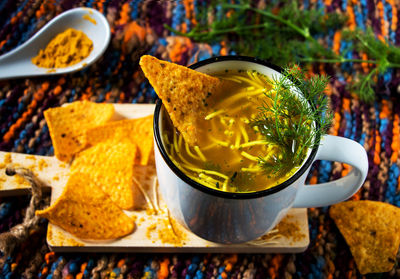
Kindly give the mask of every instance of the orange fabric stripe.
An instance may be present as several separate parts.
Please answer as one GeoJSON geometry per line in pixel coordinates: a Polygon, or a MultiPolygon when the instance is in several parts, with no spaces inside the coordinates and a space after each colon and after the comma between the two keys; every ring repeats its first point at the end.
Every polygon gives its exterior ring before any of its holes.
{"type": "Polygon", "coordinates": [[[348,5],[347,8],[348,21],[348,25],[350,30],[355,30],[356,27],[355,16],[353,8],[351,5],[348,5]]]}
{"type": "Polygon", "coordinates": [[[381,41],[385,41],[385,39],[383,38],[387,37],[388,32],[387,31],[385,27],[384,12],[384,7],[382,2],[378,2],[377,5],[376,4],[379,13],[381,25],[381,36],[378,36],[378,37],[381,41]]]}
{"type": "Polygon", "coordinates": [[[375,145],[374,160],[373,158],[374,164],[379,165],[381,162],[380,156],[381,148],[381,136],[380,136],[378,131],[376,131],[376,140],[375,145]]]}
{"type": "Polygon", "coordinates": [[[41,87],[38,91],[34,93],[33,98],[30,104],[28,105],[27,110],[22,115],[15,123],[11,125],[8,131],[4,134],[3,139],[4,142],[8,142],[14,137],[16,132],[28,119],[33,113],[37,106],[39,100],[40,102],[44,97],[46,91],[48,90],[49,86],[49,82],[44,82],[41,87]]]}
{"type": "Polygon", "coordinates": [[[382,100],[382,104],[381,111],[379,115],[380,119],[387,118],[391,115],[391,113],[388,102],[387,100],[382,100]]]}
{"type": "Polygon", "coordinates": [[[398,115],[397,114],[394,116],[393,125],[393,134],[391,146],[393,152],[391,156],[391,160],[394,164],[398,159],[399,157],[400,139],[400,120],[398,115]]]}
{"type": "Polygon", "coordinates": [[[334,121],[333,130],[333,135],[338,135],[338,133],[340,126],[341,116],[339,112],[335,112],[334,115],[334,119],[333,123],[334,121]]]}
{"type": "Polygon", "coordinates": [[[340,44],[341,38],[341,33],[340,31],[336,31],[333,38],[333,51],[337,54],[341,53],[340,52],[340,50],[341,42],[340,44]]]}

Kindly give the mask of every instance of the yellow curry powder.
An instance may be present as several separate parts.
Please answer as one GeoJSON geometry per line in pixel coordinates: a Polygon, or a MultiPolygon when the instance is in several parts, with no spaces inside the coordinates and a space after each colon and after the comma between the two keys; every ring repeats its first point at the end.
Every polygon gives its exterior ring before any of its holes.
{"type": "Polygon", "coordinates": [[[93,48],[93,43],[87,36],[84,32],[70,28],[65,31],[59,34],[53,39],[50,42],[45,49],[41,49],[36,57],[32,58],[32,63],[40,67],[47,68],[62,68],[70,66],[80,62],[84,59],[89,55],[93,48]]]}
{"type": "Polygon", "coordinates": [[[97,24],[96,20],[91,17],[89,16],[91,15],[86,14],[84,16],[83,14],[83,19],[87,20],[94,24],[95,26],[97,24]]]}

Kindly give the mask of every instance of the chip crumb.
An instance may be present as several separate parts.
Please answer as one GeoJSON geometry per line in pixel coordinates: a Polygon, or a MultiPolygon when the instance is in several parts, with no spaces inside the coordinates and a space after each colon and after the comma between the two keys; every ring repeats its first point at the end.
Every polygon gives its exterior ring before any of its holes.
{"type": "Polygon", "coordinates": [[[65,240],[67,241],[66,242],[64,246],[68,246],[81,247],[85,246],[85,244],[74,239],[70,238],[65,240]]]}
{"type": "Polygon", "coordinates": [[[157,211],[153,210],[155,209],[150,208],[146,208],[146,214],[149,215],[156,215],[157,211]]]}
{"type": "Polygon", "coordinates": [[[55,181],[59,181],[59,179],[60,179],[58,175],[55,175],[52,179],[55,181]]]}
{"type": "Polygon", "coordinates": [[[27,167],[27,168],[33,172],[34,170],[35,172],[36,166],[35,164],[34,164],[30,165],[27,167]]]}
{"type": "Polygon", "coordinates": [[[48,163],[43,159],[41,159],[40,161],[39,159],[38,166],[39,171],[42,171],[43,169],[48,167],[48,163]]]}
{"type": "Polygon", "coordinates": [[[303,233],[302,234],[298,221],[293,222],[288,220],[289,219],[285,219],[276,226],[278,230],[279,234],[280,234],[288,239],[292,239],[295,242],[302,240],[302,239],[307,236],[303,233]]]}
{"type": "Polygon", "coordinates": [[[152,224],[147,227],[146,233],[146,237],[149,239],[151,238],[151,234],[155,231],[156,231],[157,227],[157,224],[155,223],[152,224]]]}
{"type": "Polygon", "coordinates": [[[268,233],[260,237],[262,240],[267,241],[273,238],[280,237],[284,237],[290,241],[291,243],[300,241],[306,237],[306,235],[302,232],[298,221],[294,221],[290,220],[292,217],[291,215],[287,215],[279,223],[275,226],[276,232],[274,232],[268,233]]]}
{"type": "Polygon", "coordinates": [[[179,247],[184,245],[187,238],[187,237],[186,233],[182,230],[178,228],[177,223],[176,221],[170,218],[165,218],[161,220],[163,225],[161,230],[159,230],[158,235],[162,243],[172,244],[175,246],[179,247]]]}
{"type": "Polygon", "coordinates": [[[48,226],[47,238],[56,244],[56,246],[69,246],[80,247],[85,246],[85,244],[74,239],[69,236],[65,235],[62,231],[59,231],[53,232],[53,228],[52,226],[48,226]]]}
{"type": "Polygon", "coordinates": [[[24,157],[26,158],[24,159],[35,160],[36,160],[36,157],[32,155],[28,155],[24,157]]]}
{"type": "Polygon", "coordinates": [[[6,165],[12,163],[12,158],[10,153],[6,153],[8,154],[5,154],[3,161],[4,164],[6,165]]]}
{"type": "Polygon", "coordinates": [[[184,245],[187,238],[187,233],[180,229],[176,221],[172,219],[168,218],[168,216],[164,216],[158,219],[155,223],[150,224],[147,228],[146,233],[146,237],[154,243],[157,240],[161,241],[162,244],[170,244],[176,247],[180,247],[184,245]]]}
{"type": "Polygon", "coordinates": [[[58,232],[53,234],[53,236],[54,234],[60,244],[60,246],[63,246],[66,241],[67,237],[65,236],[63,232],[59,231],[58,232]]]}
{"type": "Polygon", "coordinates": [[[5,169],[6,168],[6,164],[4,163],[0,163],[0,169],[5,169]]]}
{"type": "Polygon", "coordinates": [[[49,239],[53,239],[53,227],[52,226],[48,226],[47,231],[47,238],[49,239]]]}
{"type": "Polygon", "coordinates": [[[19,187],[30,186],[29,182],[24,178],[18,174],[16,174],[12,177],[14,177],[15,183],[19,184],[18,185],[18,189],[19,187]]]}

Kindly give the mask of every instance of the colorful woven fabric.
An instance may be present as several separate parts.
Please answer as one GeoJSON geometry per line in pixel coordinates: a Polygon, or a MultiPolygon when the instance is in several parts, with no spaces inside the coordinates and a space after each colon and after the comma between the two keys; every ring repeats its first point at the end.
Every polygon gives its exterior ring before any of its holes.
{"type": "MultiPolygon", "coordinates": [[[[112,36],[110,45],[100,60],[88,68],[73,74],[57,76],[0,81],[0,150],[42,155],[52,155],[53,151],[47,127],[43,115],[43,110],[77,100],[88,100],[113,103],[141,103],[154,102],[156,98],[155,92],[144,78],[138,66],[138,58],[144,54],[151,54],[163,59],[185,65],[214,56],[232,54],[227,43],[221,42],[211,45],[198,43],[184,37],[175,36],[164,28],[165,23],[183,32],[188,32],[195,24],[195,16],[200,5],[206,5],[207,1],[191,0],[168,1],[76,0],[22,1],[4,0],[0,2],[0,54],[4,54],[27,40],[47,22],[62,11],[79,6],[92,7],[105,14],[111,26],[112,36]]],[[[0,278],[38,277],[43,278],[188,278],[363,278],[358,272],[348,246],[328,214],[328,208],[316,208],[308,210],[311,246],[302,254],[259,254],[253,255],[201,254],[67,254],[50,252],[45,242],[45,222],[42,230],[31,232],[30,242],[25,244],[13,256],[0,260],[0,278]]],[[[335,121],[331,133],[335,135],[344,136],[361,143],[367,151],[370,169],[364,187],[351,199],[367,199],[384,201],[400,207],[400,107],[397,100],[400,77],[399,72],[393,71],[387,72],[379,79],[376,91],[377,98],[374,104],[365,104],[345,88],[354,73],[355,66],[348,62],[339,67],[320,64],[318,71],[327,73],[332,77],[330,96],[335,121]]],[[[371,26],[378,37],[400,46],[400,24],[398,20],[399,2],[392,0],[302,0],[303,9],[318,7],[326,12],[335,11],[348,15],[348,26],[364,28],[371,26]]],[[[6,231],[12,226],[21,222],[27,202],[27,198],[1,198],[0,203],[0,232],[6,231]]],[[[310,183],[318,183],[339,178],[348,172],[348,167],[342,164],[321,161],[314,166],[310,174],[310,183]]],[[[324,38],[328,46],[337,51],[347,47],[339,32],[332,32],[324,38]]],[[[395,267],[391,272],[383,274],[378,278],[400,278],[400,267],[395,267]]],[[[368,65],[363,66],[368,72],[368,65]]]]}

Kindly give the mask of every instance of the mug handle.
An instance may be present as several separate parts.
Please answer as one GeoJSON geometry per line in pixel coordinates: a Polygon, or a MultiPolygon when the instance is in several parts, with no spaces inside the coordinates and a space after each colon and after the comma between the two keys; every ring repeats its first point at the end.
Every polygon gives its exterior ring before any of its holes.
{"type": "Polygon", "coordinates": [[[342,137],[329,135],[325,135],[321,140],[318,151],[315,157],[315,160],[324,160],[342,162],[352,166],[352,170],[345,176],[339,179],[325,183],[323,183],[312,185],[302,185],[298,190],[293,207],[307,208],[310,207],[321,207],[337,203],[347,199],[357,192],[365,180],[368,172],[368,160],[366,151],[360,144],[352,140],[342,137]]]}

